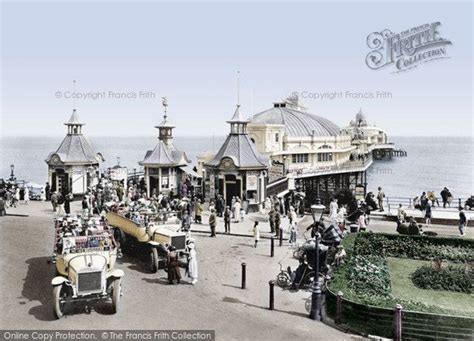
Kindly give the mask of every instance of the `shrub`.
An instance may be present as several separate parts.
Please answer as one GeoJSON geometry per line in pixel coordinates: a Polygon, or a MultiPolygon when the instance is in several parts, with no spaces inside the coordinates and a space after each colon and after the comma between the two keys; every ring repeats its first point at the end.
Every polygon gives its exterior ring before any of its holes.
{"type": "Polygon", "coordinates": [[[412,280],[415,285],[420,288],[425,289],[445,290],[458,292],[462,292],[470,294],[473,292],[473,285],[474,277],[472,271],[466,271],[465,267],[455,266],[449,266],[445,268],[435,269],[429,266],[424,266],[417,269],[412,275],[412,280]]]}
{"type": "Polygon", "coordinates": [[[416,236],[392,235],[385,234],[361,233],[356,237],[354,248],[354,253],[358,255],[375,255],[385,257],[385,256],[430,260],[438,258],[457,262],[474,261],[474,243],[471,241],[459,241],[452,239],[445,238],[416,236]]]}
{"type": "MultiPolygon", "coordinates": [[[[337,268],[328,284],[328,288],[334,293],[342,291],[345,299],[361,304],[392,309],[397,304],[401,304],[405,310],[416,311],[449,315],[459,315],[463,316],[474,317],[474,313],[467,311],[456,311],[411,300],[406,300],[395,297],[390,293],[384,294],[380,288],[384,288],[384,285],[374,285],[371,290],[381,294],[375,295],[368,294],[364,287],[361,291],[358,285],[355,284],[351,281],[360,278],[351,273],[354,262],[353,258],[357,257],[356,248],[357,243],[358,256],[369,254],[378,254],[381,258],[385,255],[381,253],[382,247],[387,240],[391,243],[403,243],[405,238],[409,240],[405,241],[410,243],[410,239],[424,239],[427,237],[416,237],[378,234],[373,237],[370,233],[360,234],[349,234],[341,241],[347,253],[346,262],[337,268]],[[373,242],[377,248],[369,253],[366,248],[374,247],[373,242]],[[381,235],[381,239],[376,237],[381,235]]],[[[433,248],[444,243],[447,246],[461,249],[464,255],[464,249],[471,247],[472,241],[458,239],[438,238],[437,236],[436,241],[432,241],[433,248]]],[[[406,250],[403,246],[399,248],[406,250]]],[[[398,254],[397,257],[403,257],[398,254]]]]}
{"type": "Polygon", "coordinates": [[[391,290],[389,269],[388,268],[386,260],[383,258],[372,256],[358,256],[356,255],[350,259],[349,270],[347,274],[349,286],[354,289],[355,292],[361,295],[376,296],[386,296],[390,295],[391,290]]]}

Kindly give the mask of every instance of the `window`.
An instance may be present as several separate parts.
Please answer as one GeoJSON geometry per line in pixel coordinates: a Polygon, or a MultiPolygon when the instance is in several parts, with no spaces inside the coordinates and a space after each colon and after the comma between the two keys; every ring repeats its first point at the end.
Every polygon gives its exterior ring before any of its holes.
{"type": "Polygon", "coordinates": [[[333,154],[331,153],[318,153],[318,162],[326,162],[333,161],[333,154]]]}
{"type": "Polygon", "coordinates": [[[293,154],[292,157],[292,163],[308,163],[309,158],[309,154],[293,154]]]}
{"type": "Polygon", "coordinates": [[[169,180],[169,175],[170,173],[168,168],[162,168],[161,173],[161,187],[164,189],[168,189],[170,185],[169,180]]]}
{"type": "Polygon", "coordinates": [[[325,144],[320,147],[318,148],[321,149],[331,149],[331,146],[330,146],[326,144],[325,144]]]}
{"type": "Polygon", "coordinates": [[[279,142],[279,133],[276,133],[275,136],[275,142],[279,142]]]}

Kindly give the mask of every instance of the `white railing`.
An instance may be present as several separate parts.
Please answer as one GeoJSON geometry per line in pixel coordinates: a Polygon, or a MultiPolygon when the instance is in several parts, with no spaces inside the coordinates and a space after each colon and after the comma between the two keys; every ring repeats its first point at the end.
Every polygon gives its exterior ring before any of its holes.
{"type": "Polygon", "coordinates": [[[370,156],[363,160],[348,161],[340,165],[323,166],[313,167],[290,167],[289,174],[296,176],[304,175],[309,174],[314,174],[316,175],[321,173],[336,172],[341,172],[356,171],[365,168],[370,165],[373,161],[372,157],[370,156]]]}
{"type": "MultiPolygon", "coordinates": [[[[409,197],[398,197],[395,196],[391,197],[384,197],[384,205],[388,208],[388,212],[396,211],[401,203],[403,208],[415,209],[415,205],[421,204],[419,197],[415,200],[416,197],[411,198],[409,197]]],[[[469,198],[452,198],[449,204],[447,202],[445,209],[443,206],[443,202],[441,198],[437,198],[437,200],[435,200],[435,204],[434,208],[438,207],[439,202],[439,208],[443,209],[447,211],[457,211],[460,206],[464,207],[465,202],[469,198]]],[[[429,203],[432,203],[431,199],[429,203]]]]}

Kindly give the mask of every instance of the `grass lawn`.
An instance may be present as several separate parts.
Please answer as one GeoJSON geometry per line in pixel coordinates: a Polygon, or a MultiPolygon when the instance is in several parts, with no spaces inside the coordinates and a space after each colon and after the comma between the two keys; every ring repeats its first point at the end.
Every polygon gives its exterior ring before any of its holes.
{"type": "Polygon", "coordinates": [[[390,272],[392,291],[393,295],[402,299],[421,302],[430,305],[435,305],[447,309],[474,313],[474,295],[467,294],[442,290],[421,289],[416,287],[411,280],[411,275],[418,267],[432,263],[429,261],[424,261],[389,257],[387,259],[390,272]]]}

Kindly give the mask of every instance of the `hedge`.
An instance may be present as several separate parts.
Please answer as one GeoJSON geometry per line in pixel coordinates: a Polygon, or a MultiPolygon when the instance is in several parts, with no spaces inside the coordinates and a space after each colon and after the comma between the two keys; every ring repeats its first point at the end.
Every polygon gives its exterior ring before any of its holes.
{"type": "Polygon", "coordinates": [[[369,233],[360,233],[355,240],[354,249],[355,254],[367,256],[372,255],[386,257],[386,256],[426,260],[439,259],[448,260],[454,262],[472,262],[474,259],[474,241],[465,239],[455,238],[425,237],[427,236],[413,236],[386,234],[369,233]]]}
{"type": "Polygon", "coordinates": [[[435,269],[430,266],[422,266],[415,271],[412,275],[412,280],[415,285],[420,288],[425,289],[445,290],[457,292],[463,292],[469,294],[473,292],[474,279],[473,272],[464,267],[456,266],[449,266],[445,268],[435,269]]]}
{"type": "Polygon", "coordinates": [[[381,283],[386,283],[385,279],[380,278],[374,283],[369,283],[369,276],[363,275],[358,276],[354,274],[356,267],[364,267],[360,260],[366,257],[372,266],[377,265],[376,272],[384,276],[386,261],[384,257],[388,256],[405,258],[434,259],[438,257],[440,252],[434,252],[437,247],[442,249],[442,255],[446,252],[452,252],[451,257],[445,258],[454,261],[470,261],[474,259],[473,254],[474,242],[463,240],[458,241],[447,238],[438,238],[382,234],[370,233],[349,234],[341,241],[347,253],[346,261],[337,268],[328,284],[328,288],[333,292],[342,291],[345,298],[356,303],[378,307],[392,308],[397,304],[401,304],[406,310],[451,315],[460,315],[474,317],[474,313],[455,311],[414,301],[400,299],[391,295],[390,288],[381,283]],[[444,240],[448,244],[444,250],[442,243],[444,240]],[[407,246],[401,245],[404,242],[407,246]]]}

